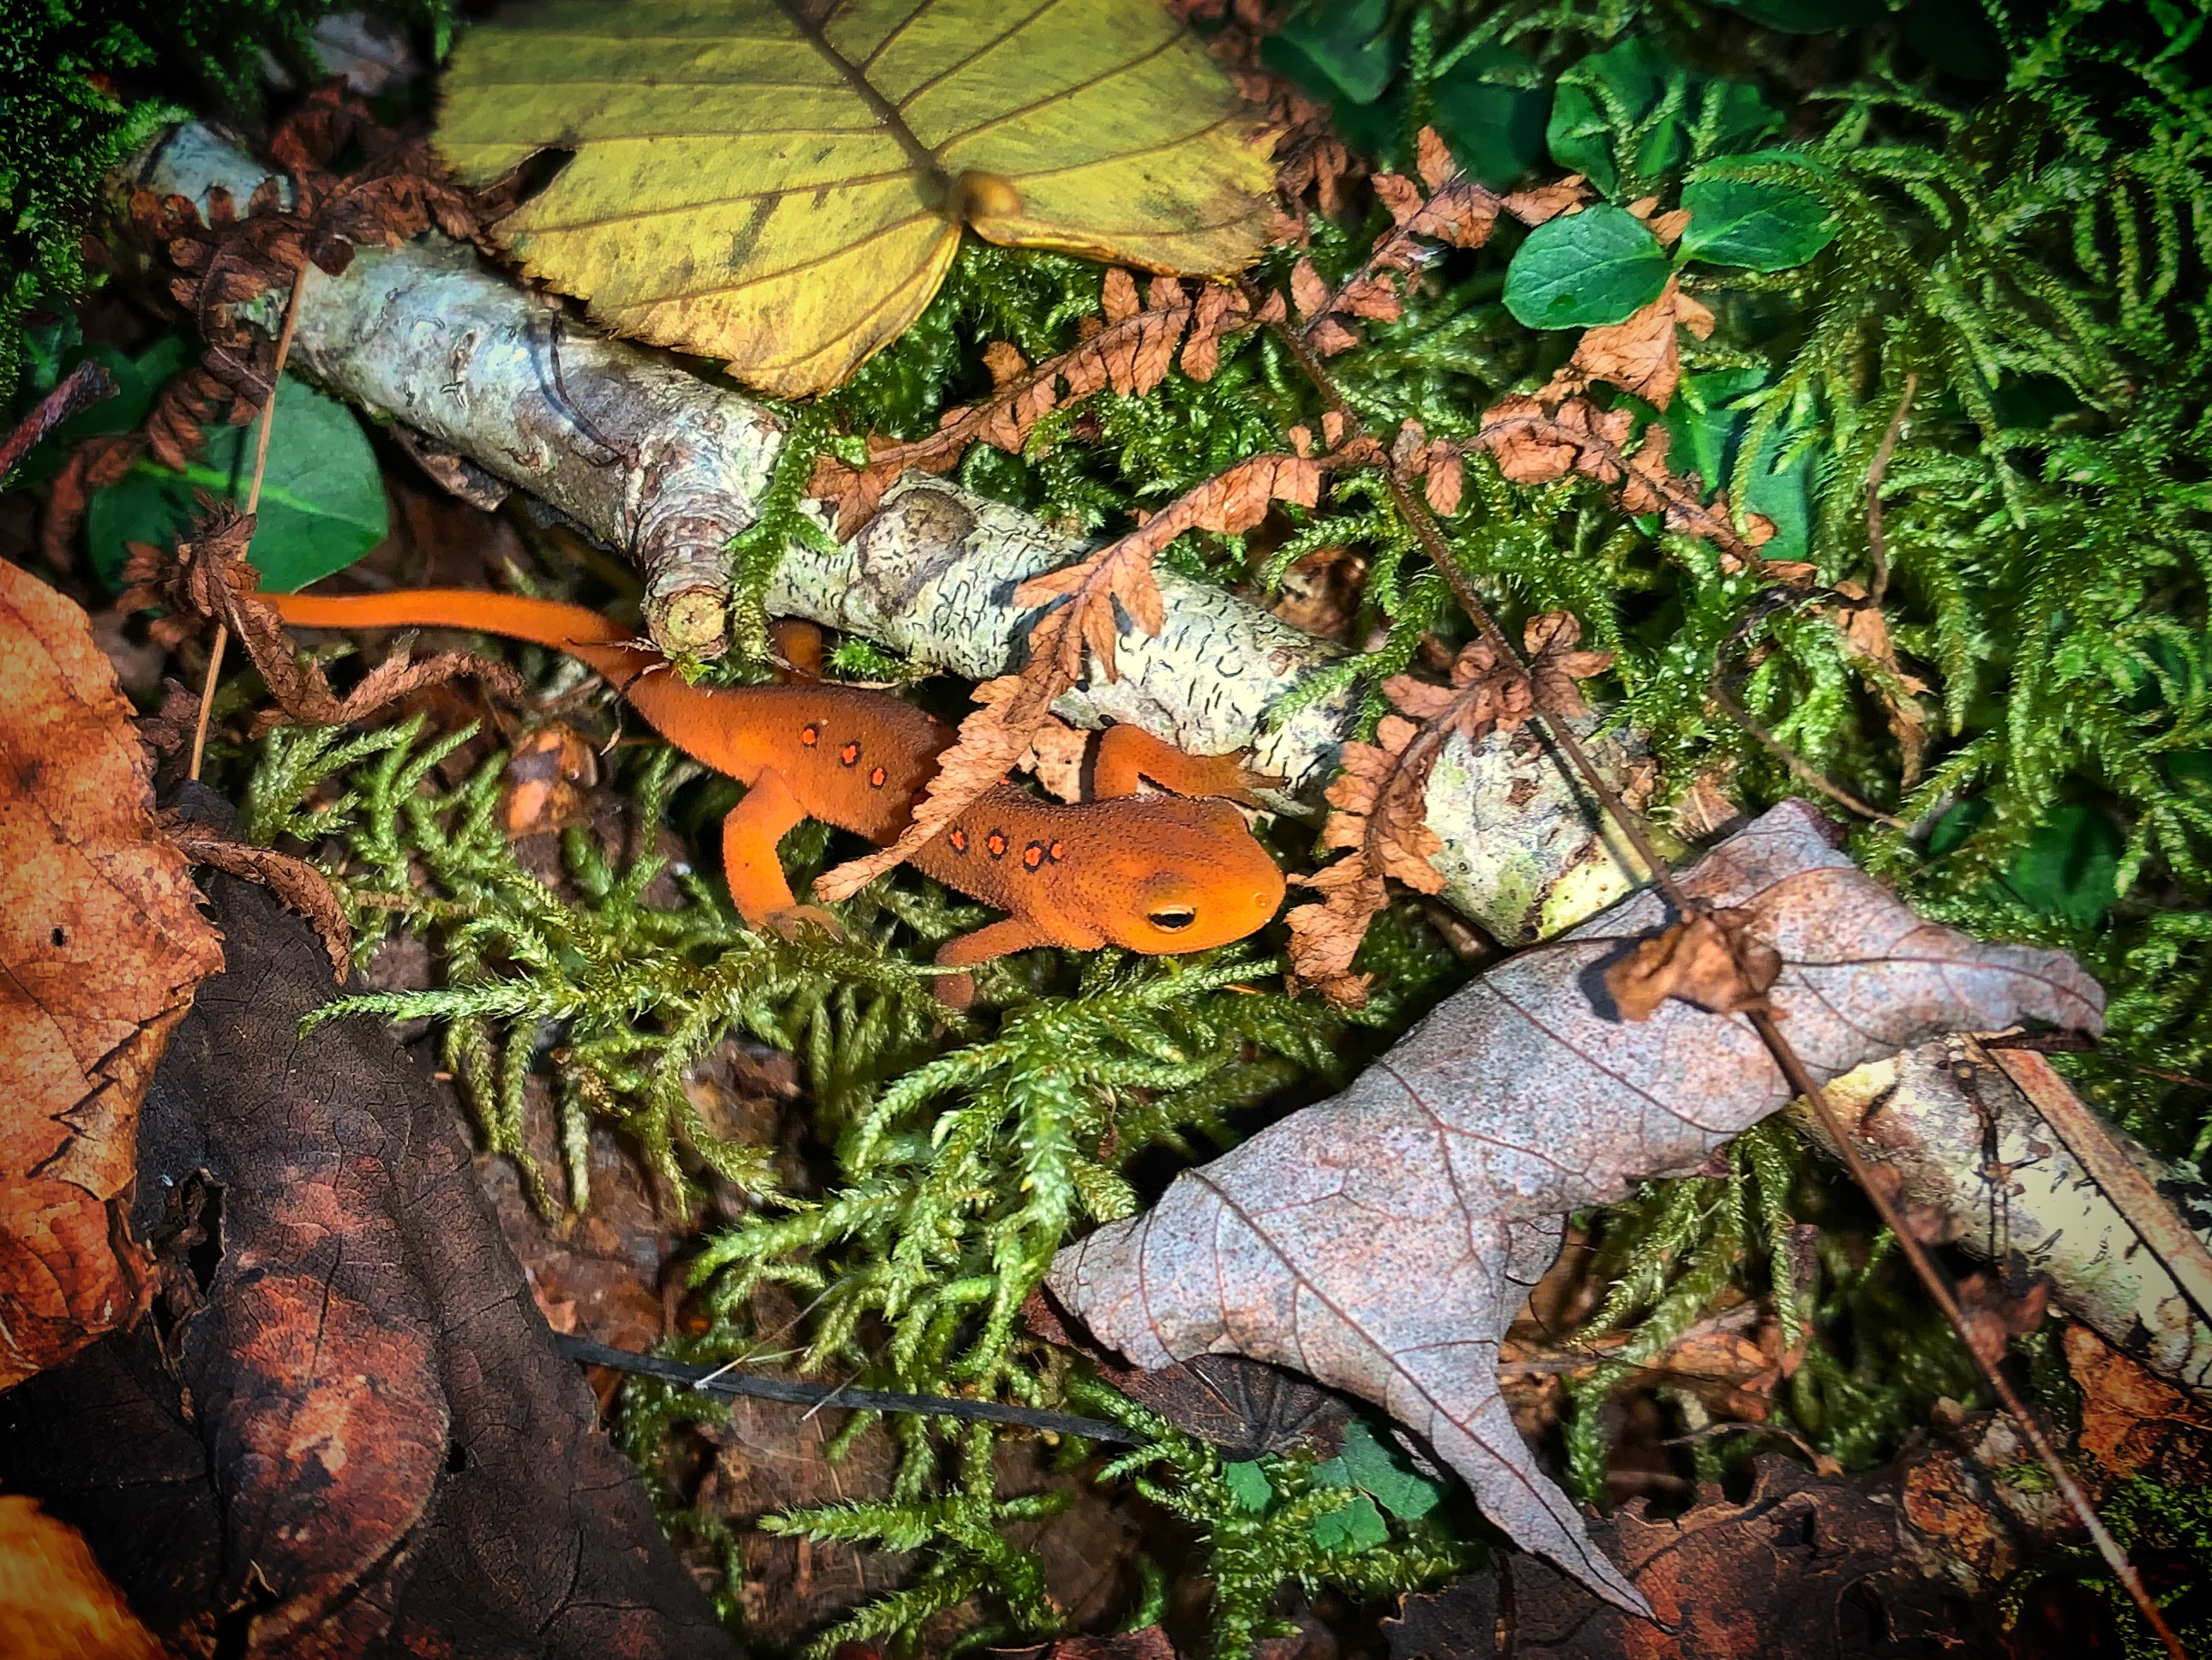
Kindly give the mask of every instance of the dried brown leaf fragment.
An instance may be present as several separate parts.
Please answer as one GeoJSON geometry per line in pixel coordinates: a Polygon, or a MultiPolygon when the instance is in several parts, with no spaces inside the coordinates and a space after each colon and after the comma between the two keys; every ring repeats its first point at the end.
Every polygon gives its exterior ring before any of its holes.
{"type": "Polygon", "coordinates": [[[11,1081],[0,1104],[0,1389],[19,1383],[137,1316],[150,1290],[146,1257],[125,1225],[136,1171],[137,1115],[153,1069],[199,982],[223,964],[217,933],[202,916],[185,861],[154,824],[150,765],[113,672],[78,606],[12,564],[0,562],[0,1074],[11,1081]]]}

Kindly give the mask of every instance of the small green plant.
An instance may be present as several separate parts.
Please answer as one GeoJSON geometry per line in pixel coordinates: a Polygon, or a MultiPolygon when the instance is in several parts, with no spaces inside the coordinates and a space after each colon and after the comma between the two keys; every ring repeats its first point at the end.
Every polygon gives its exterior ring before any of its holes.
{"type": "Polygon", "coordinates": [[[1273,1611],[1283,1584],[1293,1581],[1310,1595],[1328,1585],[1375,1597],[1433,1583],[1477,1564],[1484,1554],[1440,1512],[1441,1486],[1412,1472],[1405,1460],[1358,1420],[1348,1427],[1341,1454],[1322,1461],[1308,1453],[1267,1455],[1255,1461],[1224,1462],[1218,1450],[1177,1430],[1156,1414],[1097,1383],[1078,1383],[1071,1398],[1142,1435],[1143,1444],[1115,1457],[1100,1472],[1100,1481],[1128,1480],[1140,1495],[1199,1531],[1212,1591],[1212,1652],[1216,1660],[1242,1660],[1260,1639],[1290,1633],[1273,1611]]]}

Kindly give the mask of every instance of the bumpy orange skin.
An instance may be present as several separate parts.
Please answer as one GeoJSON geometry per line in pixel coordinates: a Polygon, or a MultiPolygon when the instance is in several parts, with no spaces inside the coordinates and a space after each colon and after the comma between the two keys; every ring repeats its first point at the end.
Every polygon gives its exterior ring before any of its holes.
{"type": "MultiPolygon", "coordinates": [[[[448,626],[528,641],[572,654],[608,678],[665,739],[748,788],[724,825],[725,865],[734,903],[750,925],[770,925],[800,915],[775,854],[777,841],[802,819],[819,819],[886,845],[900,833],[954,734],[934,719],[889,695],[819,683],[741,688],[696,688],[609,620],[581,606],[468,590],[423,589],[356,597],[263,595],[288,624],[319,628],[448,626]]],[[[1151,955],[1199,952],[1247,936],[1272,919],[1285,892],[1282,874],[1228,801],[1182,795],[1133,794],[1142,778],[1172,787],[1235,788],[1233,764],[1187,756],[1132,727],[1115,727],[1095,770],[1105,799],[1075,806],[1050,804],[1011,787],[988,791],[911,860],[933,879],[1007,913],[1006,918],[947,944],[938,960],[961,967],[1038,944],[1093,950],[1106,943],[1151,955]]]]}

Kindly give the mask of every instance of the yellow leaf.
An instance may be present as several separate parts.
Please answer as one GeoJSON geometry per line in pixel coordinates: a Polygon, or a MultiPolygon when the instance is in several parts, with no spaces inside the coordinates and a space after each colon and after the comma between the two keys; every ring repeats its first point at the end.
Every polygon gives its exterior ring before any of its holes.
{"type": "Polygon", "coordinates": [[[963,222],[994,243],[1056,248],[1161,272],[1225,276],[1250,263],[1266,238],[1267,149],[1227,79],[1155,0],[842,0],[784,7],[771,0],[556,0],[465,36],[449,70],[437,147],[465,179],[485,183],[544,149],[574,152],[552,184],[501,223],[500,234],[529,274],[589,300],[594,319],[614,331],[727,362],[731,374],[769,393],[799,397],[835,385],[919,316],[950,267],[963,222]]]}

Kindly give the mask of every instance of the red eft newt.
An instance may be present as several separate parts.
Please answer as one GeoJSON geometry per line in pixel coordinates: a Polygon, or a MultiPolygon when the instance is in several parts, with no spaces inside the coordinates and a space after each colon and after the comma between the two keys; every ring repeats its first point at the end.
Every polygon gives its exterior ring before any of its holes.
{"type": "MultiPolygon", "coordinates": [[[[932,716],[888,694],[820,682],[725,689],[693,686],[612,621],[584,606],[471,590],[422,589],[362,596],[261,595],[287,623],[315,628],[428,626],[469,629],[537,643],[575,657],[608,680],[666,740],[747,787],[722,826],[725,870],[733,903],[749,925],[789,932],[800,920],[822,915],[797,904],[775,854],[779,839],[804,819],[817,818],[884,845],[896,838],[955,734],[932,716]]],[[[1208,797],[1247,797],[1233,757],[1194,757],[1130,725],[1105,732],[1094,758],[1095,800],[1078,806],[1049,803],[1008,785],[992,787],[910,860],[926,875],[1008,914],[942,946],[937,963],[962,968],[1040,945],[1094,949],[1109,943],[1148,955],[1197,952],[1245,937],[1269,921],[1285,894],[1284,877],[1229,800],[1208,797]],[[1178,794],[1139,794],[1144,780],[1178,794]]],[[[954,1002],[970,988],[939,983],[954,1002]]]]}

